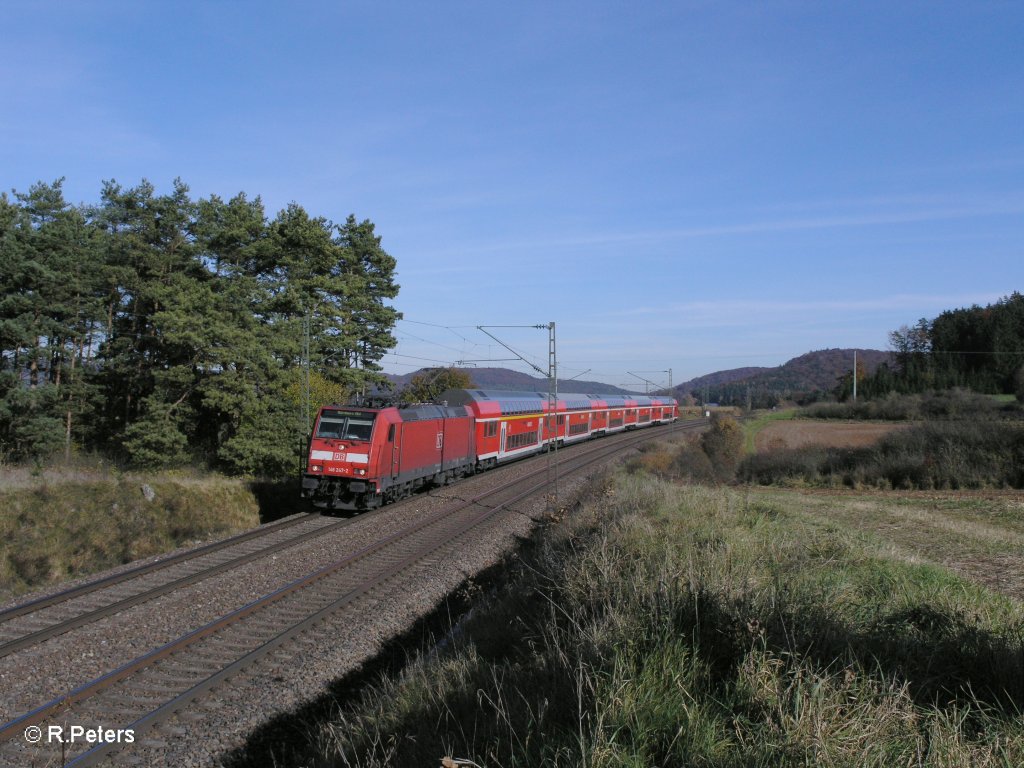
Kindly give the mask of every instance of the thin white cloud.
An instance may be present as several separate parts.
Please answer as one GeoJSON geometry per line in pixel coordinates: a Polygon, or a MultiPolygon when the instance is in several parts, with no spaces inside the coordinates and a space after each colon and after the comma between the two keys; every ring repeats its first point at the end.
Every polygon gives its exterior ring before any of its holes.
{"type": "Polygon", "coordinates": [[[622,318],[652,317],[716,317],[724,320],[741,318],[750,323],[750,318],[770,315],[831,314],[850,312],[871,312],[909,310],[925,308],[979,305],[991,303],[1003,297],[1006,293],[986,293],[963,295],[927,295],[899,294],[862,299],[819,299],[804,301],[794,300],[745,299],[714,301],[698,301],[636,307],[605,313],[605,317],[610,316],[622,318]]]}
{"type": "Polygon", "coordinates": [[[555,245],[594,245],[636,241],[669,240],[741,234],[748,234],[910,223],[1015,214],[1024,212],[1024,202],[1011,203],[993,203],[983,206],[961,207],[947,207],[925,210],[849,215],[841,215],[758,221],[718,226],[657,230],[628,233],[611,233],[561,241],[555,245]]]}
{"type": "MultiPolygon", "coordinates": [[[[950,205],[916,209],[879,212],[838,214],[755,220],[721,225],[626,231],[611,231],[567,237],[556,236],[528,241],[504,241],[496,243],[468,244],[460,249],[463,253],[482,254],[516,251],[532,251],[542,254],[565,248],[662,242],[738,235],[895,225],[1024,214],[1024,200],[992,201],[981,204],[966,206],[950,205]]],[[[450,254],[454,251],[435,251],[432,256],[450,254]]]]}

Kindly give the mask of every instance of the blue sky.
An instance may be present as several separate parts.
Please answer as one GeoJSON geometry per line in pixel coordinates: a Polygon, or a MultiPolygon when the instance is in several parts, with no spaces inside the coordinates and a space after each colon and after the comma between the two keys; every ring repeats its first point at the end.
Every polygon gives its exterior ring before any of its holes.
{"type": "MultiPolygon", "coordinates": [[[[294,2],[4,2],[0,65],[0,189],[19,189],[65,176],[65,193],[73,202],[96,202],[104,178],[131,185],[146,177],[164,192],[180,176],[197,196],[260,195],[271,216],[291,201],[338,222],[350,214],[371,219],[399,266],[400,345],[383,363],[400,374],[431,363],[508,356],[474,326],[557,323],[560,373],[622,384],[637,380],[625,373],[673,370],[675,383],[718,369],[777,364],[810,350],[837,347],[886,348],[888,331],[949,308],[988,303],[1024,286],[1024,4],[1008,2],[294,2]]],[[[547,334],[536,330],[502,329],[499,337],[545,366],[547,334]]]]}

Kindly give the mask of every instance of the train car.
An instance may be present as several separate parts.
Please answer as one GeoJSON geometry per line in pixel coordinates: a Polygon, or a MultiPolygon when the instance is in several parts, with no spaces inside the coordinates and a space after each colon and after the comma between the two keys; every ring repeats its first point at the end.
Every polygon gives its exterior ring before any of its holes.
{"type": "Polygon", "coordinates": [[[673,421],[679,416],[675,399],[640,396],[560,394],[553,410],[547,393],[461,389],[447,391],[439,397],[440,405],[370,408],[331,405],[320,410],[311,440],[302,492],[317,508],[350,510],[369,509],[405,496],[422,487],[443,484],[471,473],[546,450],[554,443],[563,445],[610,433],[673,421]]]}
{"type": "MultiPolygon", "coordinates": [[[[465,407],[474,419],[478,469],[486,469],[503,462],[539,452],[557,433],[551,419],[546,424],[544,417],[549,407],[547,395],[539,392],[521,392],[459,389],[443,392],[438,399],[445,404],[465,407]]],[[[558,425],[564,432],[564,423],[560,417],[558,425]]]]}
{"type": "Polygon", "coordinates": [[[604,395],[601,402],[603,407],[601,423],[602,429],[608,432],[614,432],[646,426],[674,422],[678,417],[678,404],[674,398],[640,395],[621,396],[617,395],[604,395]]]}
{"type": "Polygon", "coordinates": [[[481,469],[542,451],[555,441],[560,445],[630,428],[674,421],[679,413],[675,399],[644,396],[595,395],[571,393],[559,394],[556,408],[552,415],[548,393],[460,389],[446,391],[438,399],[448,405],[464,406],[474,416],[478,465],[481,469]]]}
{"type": "Polygon", "coordinates": [[[405,496],[426,485],[440,485],[474,472],[476,464],[473,419],[465,408],[419,405],[410,407],[362,408],[343,406],[326,406],[318,414],[310,444],[307,464],[302,483],[302,494],[318,508],[348,510],[369,509],[405,496]]]}

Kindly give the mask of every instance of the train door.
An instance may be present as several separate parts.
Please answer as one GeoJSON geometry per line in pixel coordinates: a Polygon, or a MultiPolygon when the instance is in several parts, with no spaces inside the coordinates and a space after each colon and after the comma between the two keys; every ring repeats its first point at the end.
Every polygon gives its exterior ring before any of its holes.
{"type": "Polygon", "coordinates": [[[390,473],[393,479],[398,477],[401,467],[401,447],[402,437],[404,430],[404,424],[391,424],[389,427],[389,442],[391,442],[391,464],[390,473]]]}
{"type": "Polygon", "coordinates": [[[445,468],[446,445],[445,444],[446,425],[444,417],[437,422],[436,443],[440,453],[439,456],[439,469],[443,472],[445,468]]]}
{"type": "Polygon", "coordinates": [[[502,420],[500,428],[500,437],[498,457],[499,459],[505,456],[506,450],[506,438],[507,422],[503,421],[502,420]]]}

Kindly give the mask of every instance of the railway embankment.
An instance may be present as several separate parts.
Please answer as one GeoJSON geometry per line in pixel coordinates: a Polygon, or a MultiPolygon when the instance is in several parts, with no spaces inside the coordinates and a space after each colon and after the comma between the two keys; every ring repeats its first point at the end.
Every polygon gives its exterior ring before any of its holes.
{"type": "Polygon", "coordinates": [[[508,574],[440,646],[428,639],[398,672],[368,682],[356,693],[342,689],[330,716],[291,722],[292,739],[257,740],[225,762],[233,768],[270,764],[321,765],[634,765],[904,765],[1005,766],[1024,762],[1022,607],[1013,583],[985,578],[988,569],[1021,573],[1020,494],[1009,497],[856,493],[845,494],[682,483],[657,477],[639,464],[592,484],[589,495],[525,546],[508,574]]]}
{"type": "MultiPolygon", "coordinates": [[[[211,549],[214,544],[148,560],[83,586],[90,590],[23,600],[6,615],[0,645],[0,678],[10,681],[3,702],[5,722],[0,764],[28,764],[68,758],[99,759],[105,747],[80,755],[27,745],[21,737],[26,728],[46,726],[71,708],[79,722],[115,723],[139,735],[126,760],[149,765],[219,765],[217,755],[241,746],[249,734],[280,714],[326,692],[339,675],[349,675],[387,651],[382,645],[443,604],[449,624],[461,611],[459,592],[469,600],[479,575],[503,559],[549,515],[544,493],[550,489],[551,457],[537,457],[361,515],[343,518],[299,514],[224,541],[228,548],[211,549]]],[[[572,499],[593,467],[629,454],[635,445],[670,430],[642,430],[576,446],[561,455],[559,496],[572,499]]],[[[680,425],[679,434],[704,425],[680,425]]]]}
{"type": "Polygon", "coordinates": [[[275,506],[282,506],[275,484],[214,475],[195,476],[167,473],[65,472],[0,469],[0,601],[37,589],[77,578],[213,538],[247,529],[275,517],[275,506]]]}

